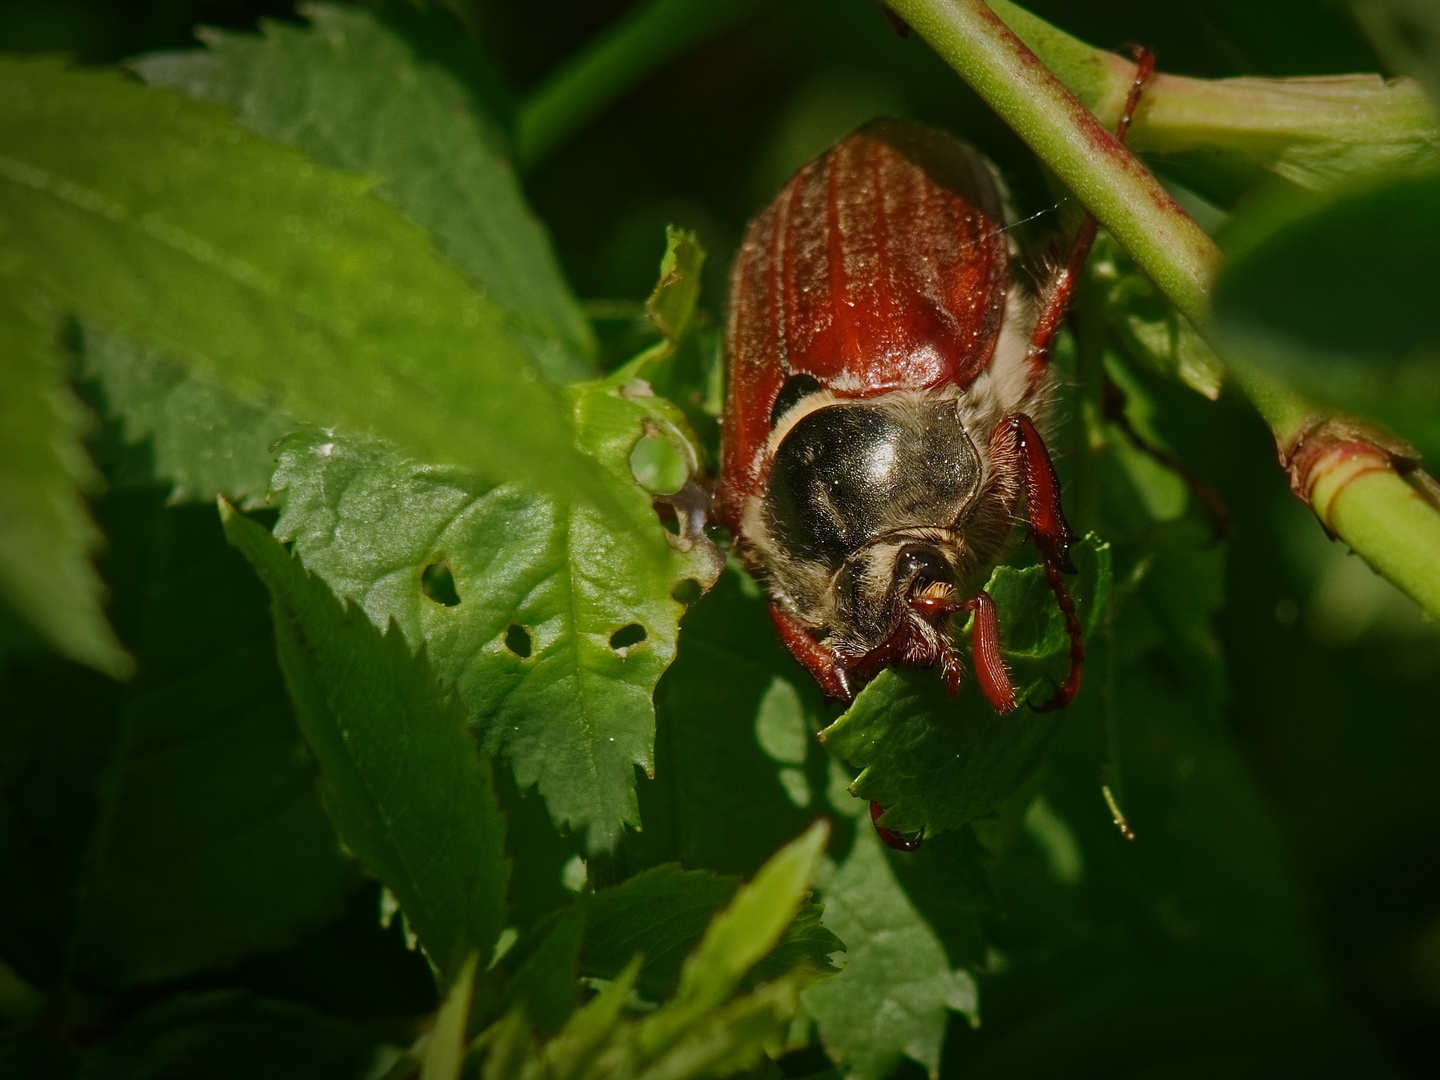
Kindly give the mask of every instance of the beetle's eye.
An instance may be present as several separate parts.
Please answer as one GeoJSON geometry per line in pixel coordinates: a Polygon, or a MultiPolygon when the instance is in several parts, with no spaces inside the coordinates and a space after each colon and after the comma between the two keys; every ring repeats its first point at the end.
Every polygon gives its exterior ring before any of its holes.
{"type": "Polygon", "coordinates": [[[895,581],[917,588],[937,582],[953,583],[953,574],[948,564],[936,549],[928,545],[907,544],[901,549],[896,558],[895,581]]]}

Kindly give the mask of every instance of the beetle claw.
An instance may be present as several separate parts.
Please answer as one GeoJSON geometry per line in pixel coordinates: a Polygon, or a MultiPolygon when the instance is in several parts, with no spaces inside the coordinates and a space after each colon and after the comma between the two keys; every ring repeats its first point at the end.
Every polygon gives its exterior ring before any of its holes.
{"type": "Polygon", "coordinates": [[[1062,686],[1052,677],[1047,675],[1046,679],[1050,684],[1053,692],[1049,699],[1042,703],[1038,704],[1031,699],[1027,699],[1026,705],[1032,712],[1041,714],[1055,711],[1070,703],[1062,700],[1064,696],[1062,686]]]}
{"type": "Polygon", "coordinates": [[[947,641],[943,646],[941,654],[941,665],[949,696],[952,701],[958,697],[963,681],[964,669],[952,646],[947,641]]]}
{"type": "Polygon", "coordinates": [[[885,845],[893,850],[909,852],[916,850],[921,846],[923,835],[907,835],[880,825],[879,818],[885,813],[885,808],[873,799],[870,803],[870,813],[877,835],[885,845]]]}

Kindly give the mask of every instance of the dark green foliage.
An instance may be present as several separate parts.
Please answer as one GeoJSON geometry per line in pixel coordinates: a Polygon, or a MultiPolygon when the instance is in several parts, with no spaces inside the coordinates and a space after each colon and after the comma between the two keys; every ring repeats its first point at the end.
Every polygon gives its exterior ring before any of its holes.
{"type": "Polygon", "coordinates": [[[641,785],[641,810],[645,828],[637,840],[648,862],[680,861],[685,867],[702,867],[726,874],[752,873],[776,845],[812,820],[825,790],[827,774],[824,753],[809,735],[820,728],[820,692],[777,641],[758,589],[738,568],[731,568],[687,615],[682,626],[683,648],[655,691],[658,719],[655,782],[641,785]],[[780,765],[766,749],[759,732],[763,720],[789,735],[787,759],[780,765]]]}
{"type": "Polygon", "coordinates": [[[521,1006],[528,1018],[551,1036],[560,1030],[575,1008],[579,995],[580,953],[587,936],[588,905],[582,896],[559,916],[530,951],[507,984],[507,1002],[521,1006]]]}
{"type": "MultiPolygon", "coordinates": [[[[1257,138],[1245,110],[1198,108],[1173,149],[1135,143],[1198,221],[1228,244],[1212,343],[1103,235],[1055,359],[1061,370],[1049,441],[1080,542],[1072,579],[1088,649],[1084,692],[1065,712],[1034,712],[1067,669],[1065,625],[1023,531],[989,581],[1021,707],[1001,718],[979,694],[961,627],[967,686],[951,703],[937,671],[885,671],[846,709],[828,702],[776,639],[761,586],[674,522],[718,462],[725,276],[746,219],[811,155],[877,113],[911,115],[964,135],[999,164],[1035,274],[1074,207],[918,36],[898,37],[871,0],[624,4],[471,2],[282,5],[245,0],[73,0],[0,11],[0,47],[51,43],[127,67],[77,70],[58,58],[0,63],[0,836],[0,1076],[52,1080],[240,1076],[518,1080],[1084,1076],[1440,1076],[1440,904],[1436,633],[1397,592],[1325,538],[1275,470],[1272,438],[1243,407],[1241,357],[1298,390],[1436,449],[1437,127],[1418,88],[1300,83],[1286,129],[1257,138]],[[1211,480],[1231,506],[1231,535],[1221,536],[1175,461],[1211,480]],[[890,828],[925,836],[915,852],[886,850],[869,822],[871,799],[890,828]],[[1325,90],[1359,94],[1356,112],[1306,112],[1325,90]],[[180,17],[233,27],[177,37],[180,17]],[[106,45],[83,30],[124,23],[106,45]]],[[[1431,12],[1413,0],[1340,7],[1290,0],[1176,6],[1037,2],[1036,14],[1097,45],[1145,41],[1168,73],[1200,76],[1322,74],[1392,65],[1436,86],[1431,12]]],[[[1083,97],[1096,72],[1057,64],[1083,97]]]]}
{"type": "Polygon", "coordinates": [[[215,970],[256,950],[288,945],[303,931],[336,914],[353,879],[313,791],[314,770],[298,739],[278,667],[264,600],[248,567],[225,545],[210,508],[164,509],[156,492],[112,494],[97,507],[111,544],[104,571],[115,598],[117,629],[138,663],[136,679],[122,686],[51,659],[10,662],[4,687],[3,764],[4,957],[24,978],[39,985],[123,988],[215,970]]]}
{"type": "Polygon", "coordinates": [[[379,1048],[375,1039],[364,1031],[297,1007],[236,993],[222,992],[213,994],[177,997],[147,1010],[128,1021],[113,1039],[87,1056],[79,1074],[82,1079],[175,1080],[201,1076],[224,1080],[263,1076],[284,1080],[336,1080],[359,1075],[373,1065],[379,1048]]]}
{"type": "Polygon", "coordinates": [[[1323,404],[1344,408],[1383,420],[1430,455],[1440,452],[1440,334],[1432,309],[1438,281],[1434,254],[1440,247],[1440,175],[1403,178],[1326,201],[1293,197],[1248,216],[1232,230],[1232,261],[1216,295],[1217,317],[1224,332],[1245,355],[1323,404]]]}
{"type": "MultiPolygon", "coordinates": [[[[582,963],[587,973],[606,978],[616,977],[637,953],[644,960],[635,986],[649,998],[660,1000],[673,992],[680,978],[682,961],[698,943],[713,913],[731,900],[740,884],[739,879],[701,871],[684,871],[676,863],[666,863],[639,874],[619,886],[596,893],[590,904],[590,921],[582,963]]],[[[821,908],[816,904],[806,904],[773,953],[762,962],[755,977],[762,979],[774,977],[805,963],[822,972],[834,971],[828,955],[844,948],[842,942],[820,924],[821,908]]]]}
{"type": "Polygon", "coordinates": [[[524,348],[505,329],[505,309],[475,290],[454,267],[436,255],[423,232],[368,194],[372,182],[317,166],[302,155],[244,131],[217,107],[189,101],[170,91],[142,88],[112,72],[71,72],[52,60],[12,61],[0,81],[0,137],[10,149],[0,225],[9,260],[20,264],[79,314],[163,350],[247,399],[269,402],[302,419],[334,419],[494,473],[521,475],[613,509],[562,433],[557,399],[537,379],[524,348]],[[347,379],[328,382],[321,373],[344,368],[347,379]],[[502,408],[495,390],[510,385],[502,408]]]}

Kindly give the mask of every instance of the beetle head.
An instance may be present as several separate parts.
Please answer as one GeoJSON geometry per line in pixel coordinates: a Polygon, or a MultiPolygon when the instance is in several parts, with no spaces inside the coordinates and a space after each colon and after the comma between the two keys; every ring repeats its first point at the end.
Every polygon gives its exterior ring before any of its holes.
{"type": "Polygon", "coordinates": [[[927,664],[936,659],[947,619],[958,608],[956,584],[960,549],[957,541],[945,537],[934,540],[887,537],[854,553],[838,577],[832,635],[836,649],[854,660],[865,656],[876,670],[892,662],[927,664]]]}
{"type": "Polygon", "coordinates": [[[764,536],[765,570],[802,619],[828,632],[827,643],[841,655],[859,658],[890,642],[898,661],[922,662],[931,657],[944,619],[958,607],[952,598],[968,567],[962,527],[980,491],[983,471],[980,456],[964,427],[956,399],[917,391],[901,391],[875,399],[828,402],[777,426],[777,440],[759,520],[749,534],[764,536]]]}

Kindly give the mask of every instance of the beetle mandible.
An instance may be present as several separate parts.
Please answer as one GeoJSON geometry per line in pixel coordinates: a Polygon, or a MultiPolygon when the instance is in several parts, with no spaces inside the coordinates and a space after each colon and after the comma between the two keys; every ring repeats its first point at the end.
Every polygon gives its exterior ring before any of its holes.
{"type": "MultiPolygon", "coordinates": [[[[966,144],[937,130],[893,119],[870,122],[801,169],[749,226],[732,273],[727,341],[729,361],[718,507],[745,564],[769,589],[771,614],[783,643],[830,697],[849,702],[859,686],[890,665],[940,666],[953,697],[964,673],[949,634],[954,615],[973,612],[972,651],[979,686],[997,712],[1013,710],[1016,696],[1002,658],[995,606],[980,584],[1000,557],[1018,516],[1023,512],[1070,634],[1070,673],[1043,709],[1065,707],[1080,690],[1084,657],[1081,627],[1060,573],[1075,573],[1068,554],[1073,536],[1062,509],[1058,478],[1041,434],[1055,390],[1048,352],[1096,232],[1095,219],[1086,217],[1067,258],[1037,300],[1018,279],[999,186],[992,167],[966,144]]],[[[1137,50],[1137,75],[1116,134],[1123,140],[1154,59],[1137,50]]]]}

